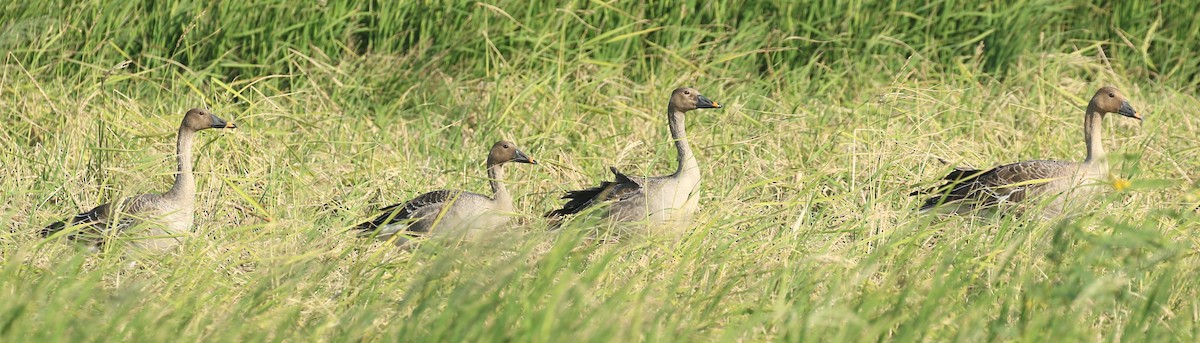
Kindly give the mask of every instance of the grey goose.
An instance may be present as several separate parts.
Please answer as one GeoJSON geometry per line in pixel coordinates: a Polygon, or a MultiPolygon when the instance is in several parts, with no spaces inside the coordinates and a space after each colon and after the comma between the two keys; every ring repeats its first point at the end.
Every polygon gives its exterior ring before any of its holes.
{"type": "Polygon", "coordinates": [[[671,137],[677,151],[677,169],[670,175],[654,177],[641,177],[624,175],[616,167],[609,167],[615,177],[615,181],[605,181],[595,187],[568,192],[561,198],[568,200],[562,208],[548,212],[545,216],[551,218],[554,228],[559,225],[564,216],[575,214],[597,205],[606,203],[608,207],[598,210],[605,219],[614,223],[636,222],[645,220],[650,224],[687,224],[697,209],[701,176],[698,163],[687,140],[684,121],[686,112],[699,109],[722,108],[718,103],[709,99],[693,88],[683,87],[672,91],[667,107],[667,120],[671,137]]]}
{"type": "Polygon", "coordinates": [[[105,244],[105,238],[124,233],[131,228],[146,228],[130,239],[134,247],[153,253],[163,252],[177,245],[180,239],[190,233],[194,218],[196,186],[193,171],[193,160],[192,149],[196,133],[208,129],[232,129],[237,127],[204,109],[195,108],[186,112],[178,131],[176,148],[177,168],[173,185],[167,192],[159,194],[140,194],[97,206],[90,210],[51,224],[41,230],[42,237],[49,237],[63,231],[67,238],[87,244],[94,249],[105,244]]]}
{"type": "Polygon", "coordinates": [[[357,225],[356,229],[360,231],[360,236],[375,237],[380,240],[392,240],[395,245],[402,246],[409,240],[404,236],[414,236],[428,234],[469,234],[473,231],[493,229],[503,226],[510,220],[514,213],[513,199],[504,184],[504,164],[510,162],[537,164],[535,160],[519,149],[514,143],[507,141],[498,141],[491,147],[486,162],[487,173],[493,193],[490,197],[485,195],[457,190],[438,190],[422,194],[410,200],[385,207],[379,210],[379,214],[371,220],[357,225]]]}
{"type": "Polygon", "coordinates": [[[1101,136],[1101,123],[1106,113],[1115,113],[1142,121],[1142,117],[1129,103],[1123,94],[1113,86],[1099,88],[1088,104],[1084,116],[1084,138],[1086,146],[1086,158],[1081,162],[1050,160],[1033,160],[1006,164],[983,170],[968,168],[957,168],[941,179],[944,183],[933,188],[912,192],[909,196],[930,195],[918,210],[923,213],[933,211],[946,214],[967,213],[978,210],[994,210],[999,204],[1027,202],[1047,196],[1055,196],[1047,205],[1045,215],[1053,215],[1061,213],[1067,203],[1084,198],[1097,192],[1101,182],[1109,178],[1109,171],[1101,136]]]}

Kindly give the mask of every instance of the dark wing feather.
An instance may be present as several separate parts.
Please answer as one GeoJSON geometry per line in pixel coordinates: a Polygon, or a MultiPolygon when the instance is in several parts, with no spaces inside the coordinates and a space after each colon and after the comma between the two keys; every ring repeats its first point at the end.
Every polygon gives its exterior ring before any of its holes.
{"type": "Polygon", "coordinates": [[[578,213],[598,203],[606,201],[624,199],[629,197],[638,193],[642,187],[640,183],[620,172],[614,167],[610,167],[610,171],[615,175],[615,181],[603,181],[599,186],[582,190],[572,191],[567,192],[561,199],[570,199],[562,208],[546,213],[544,217],[555,218],[578,213]]]}
{"type": "Polygon", "coordinates": [[[69,218],[48,225],[39,232],[42,237],[49,237],[70,227],[79,226],[87,226],[71,234],[66,237],[71,240],[82,240],[97,244],[103,243],[100,236],[111,230],[122,231],[138,222],[138,215],[144,211],[152,209],[163,197],[159,194],[141,194],[97,206],[88,211],[81,213],[69,218]]]}
{"type": "Polygon", "coordinates": [[[412,217],[415,212],[422,207],[432,204],[449,201],[461,195],[463,191],[439,190],[422,194],[414,198],[403,203],[394,204],[380,209],[381,214],[370,221],[364,222],[356,226],[356,229],[366,232],[372,232],[377,230],[381,227],[391,224],[416,219],[412,217]]]}
{"type": "Polygon", "coordinates": [[[114,216],[111,204],[103,204],[90,210],[51,224],[40,230],[40,236],[49,237],[70,227],[80,226],[84,227],[66,237],[71,240],[85,240],[100,243],[100,236],[110,230],[123,230],[137,222],[136,216],[126,215],[120,216],[116,223],[112,222],[114,216]]]}
{"type": "Polygon", "coordinates": [[[957,167],[952,171],[940,179],[946,182],[936,186],[911,192],[909,196],[929,195],[927,194],[939,195],[939,197],[929,200],[948,200],[953,197],[959,197],[966,196],[968,188],[973,185],[977,178],[984,174],[992,172],[995,169],[986,170],[982,170],[967,168],[957,167]]]}
{"type": "MultiPolygon", "coordinates": [[[[109,213],[110,204],[102,204],[90,210],[48,225],[40,231],[41,237],[48,237],[61,231],[68,227],[84,225],[88,225],[93,227],[98,230],[104,230],[109,213]]],[[[68,238],[75,239],[75,234],[68,238]]]]}
{"type": "Polygon", "coordinates": [[[1003,165],[987,170],[981,170],[966,168],[957,168],[941,179],[947,182],[935,187],[910,193],[910,196],[923,195],[934,195],[926,200],[919,210],[925,211],[940,205],[967,200],[975,201],[974,206],[987,207],[1003,201],[1012,202],[1019,202],[1025,199],[1030,188],[1042,186],[1042,184],[1021,184],[1041,179],[1051,179],[1060,175],[1063,168],[1069,166],[1069,162],[1040,160],[1020,162],[1003,165]]]}

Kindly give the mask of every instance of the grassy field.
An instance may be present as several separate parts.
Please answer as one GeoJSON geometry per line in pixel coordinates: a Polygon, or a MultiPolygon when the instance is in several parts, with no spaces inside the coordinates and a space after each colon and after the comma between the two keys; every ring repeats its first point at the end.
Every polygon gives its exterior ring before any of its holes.
{"type": "Polygon", "coordinates": [[[1200,29],[1190,2],[989,1],[912,4],[849,1],[769,2],[662,2],[410,1],[94,2],[18,1],[0,7],[0,220],[9,227],[0,236],[0,341],[536,341],[1195,341],[1200,339],[1200,170],[1198,137],[1200,29]],[[1118,86],[1147,118],[1143,123],[1108,115],[1103,130],[1114,174],[1133,183],[1067,218],[939,218],[915,215],[919,200],[906,194],[958,165],[983,166],[1024,159],[1083,160],[1082,112],[1090,95],[1102,85],[1118,86]],[[667,174],[675,162],[663,112],[671,89],[691,85],[726,108],[688,113],[688,131],[704,174],[700,213],[684,239],[648,238],[601,245],[586,239],[586,221],[549,233],[539,214],[561,205],[560,194],[609,178],[608,165],[639,175],[667,174]],[[122,195],[166,191],[172,181],[174,134],[183,112],[201,106],[239,125],[239,130],[201,133],[197,147],[197,237],[164,257],[133,257],[116,248],[98,254],[36,236],[39,228],[122,195]],[[378,208],[442,186],[487,191],[483,167],[486,150],[497,139],[512,139],[542,165],[509,167],[510,189],[523,216],[514,227],[481,242],[427,242],[409,253],[344,232],[378,208]]]}

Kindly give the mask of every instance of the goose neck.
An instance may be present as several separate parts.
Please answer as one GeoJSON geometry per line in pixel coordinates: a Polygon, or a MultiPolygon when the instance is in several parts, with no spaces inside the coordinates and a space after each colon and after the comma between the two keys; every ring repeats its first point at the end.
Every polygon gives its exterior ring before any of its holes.
{"type": "Polygon", "coordinates": [[[1095,108],[1095,105],[1089,104],[1086,115],[1085,114],[1084,131],[1087,153],[1085,163],[1097,163],[1102,164],[1106,163],[1106,154],[1102,140],[1102,129],[1101,125],[1103,117],[1103,112],[1095,108]]]}
{"type": "Polygon", "coordinates": [[[678,177],[685,176],[698,176],[699,172],[699,166],[688,141],[686,137],[685,120],[685,114],[671,105],[668,109],[668,123],[670,130],[671,137],[675,145],[677,152],[677,169],[674,175],[678,177]]]}
{"type": "Polygon", "coordinates": [[[502,164],[494,164],[487,167],[489,182],[493,192],[493,198],[494,200],[503,204],[511,204],[512,199],[503,181],[504,177],[504,170],[502,164]]]}
{"type": "Polygon", "coordinates": [[[195,189],[195,182],[193,174],[193,162],[192,149],[195,132],[184,127],[182,127],[178,130],[176,152],[177,165],[176,178],[172,188],[165,194],[170,197],[190,197],[194,195],[195,189]]]}

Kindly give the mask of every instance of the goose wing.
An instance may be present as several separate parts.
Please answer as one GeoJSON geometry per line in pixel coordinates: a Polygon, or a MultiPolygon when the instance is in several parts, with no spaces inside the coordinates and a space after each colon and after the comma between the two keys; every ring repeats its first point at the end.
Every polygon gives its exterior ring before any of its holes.
{"type": "Polygon", "coordinates": [[[371,235],[381,227],[397,223],[406,222],[414,222],[420,210],[429,206],[437,206],[453,200],[461,196],[464,192],[460,191],[444,190],[439,190],[422,194],[408,201],[391,205],[380,209],[381,214],[369,221],[361,223],[355,227],[365,235],[371,235]]]}
{"type": "Polygon", "coordinates": [[[161,195],[155,194],[143,194],[121,199],[116,202],[98,205],[90,210],[62,220],[52,223],[40,230],[40,236],[48,237],[68,228],[78,226],[83,228],[66,236],[72,240],[81,240],[88,236],[94,236],[102,234],[110,230],[123,230],[136,223],[138,214],[148,209],[161,200],[161,195]]]}
{"type": "Polygon", "coordinates": [[[641,178],[636,179],[623,174],[615,167],[610,167],[610,171],[614,174],[615,181],[603,181],[599,186],[575,191],[570,191],[561,198],[570,200],[561,208],[547,213],[543,216],[553,218],[578,213],[596,204],[608,201],[618,201],[631,198],[641,193],[643,187],[641,178]]]}
{"type": "Polygon", "coordinates": [[[1002,202],[1020,202],[1027,198],[1030,192],[1044,186],[1049,182],[1061,177],[1072,166],[1072,162],[1041,160],[1012,163],[985,170],[966,168],[957,168],[941,179],[946,181],[942,184],[928,189],[912,192],[909,196],[924,195],[933,195],[921,206],[920,211],[924,212],[944,204],[967,203],[973,207],[987,207],[1002,202]]]}

